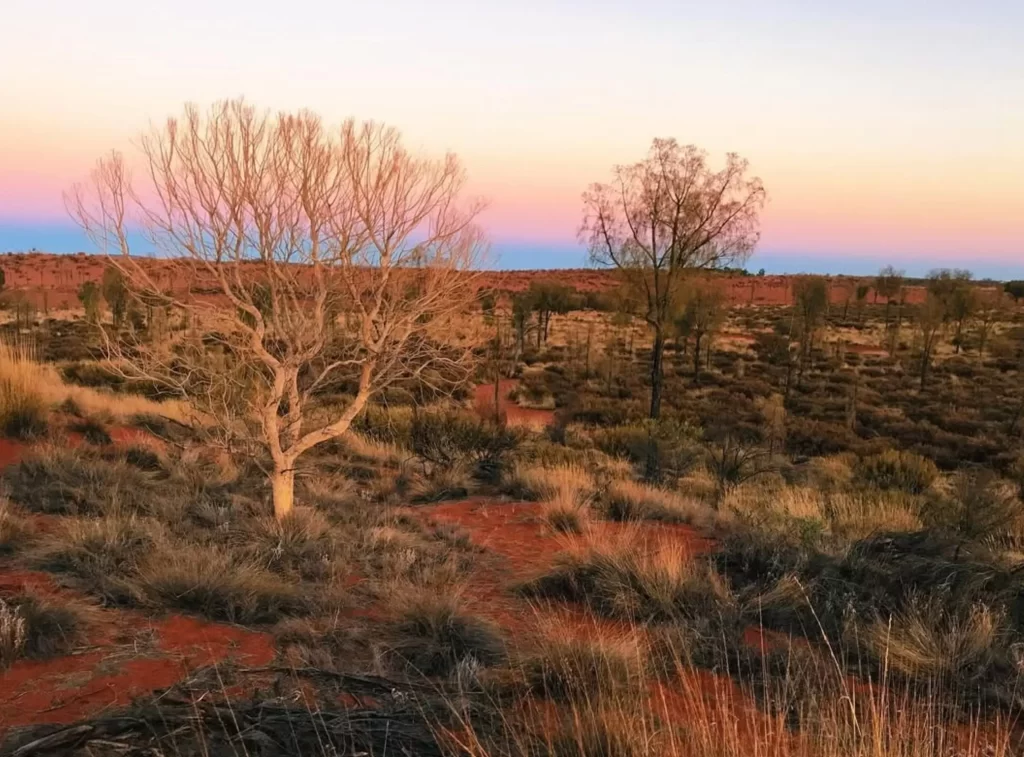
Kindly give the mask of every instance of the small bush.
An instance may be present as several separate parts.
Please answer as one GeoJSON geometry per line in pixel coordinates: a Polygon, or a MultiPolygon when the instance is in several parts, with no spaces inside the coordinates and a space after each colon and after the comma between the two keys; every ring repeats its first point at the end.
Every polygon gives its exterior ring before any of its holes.
{"type": "Polygon", "coordinates": [[[410,447],[417,456],[436,467],[444,469],[452,469],[461,466],[472,467],[474,475],[482,480],[496,482],[511,463],[522,440],[520,433],[513,429],[488,423],[466,413],[454,412],[421,412],[414,416],[410,430],[410,447]]]}
{"type": "Polygon", "coordinates": [[[708,509],[698,501],[686,499],[672,492],[649,485],[630,481],[614,481],[602,495],[601,502],[608,518],[617,521],[640,521],[649,520],[658,522],[708,525],[711,515],[708,509]]]}
{"type": "Polygon", "coordinates": [[[913,494],[922,494],[930,488],[939,475],[938,469],[932,461],[914,453],[898,450],[890,450],[861,459],[855,467],[854,475],[856,480],[864,484],[885,490],[896,489],[913,494]]]}
{"type": "Polygon", "coordinates": [[[693,560],[680,545],[669,542],[655,548],[628,534],[615,540],[587,540],[560,554],[552,571],[521,587],[527,595],[583,602],[600,615],[637,622],[652,621],[668,621],[694,613],[720,612],[736,603],[725,581],[706,562],[693,560]]]}
{"type": "Polygon", "coordinates": [[[389,646],[389,652],[404,668],[422,675],[448,677],[462,666],[492,666],[506,662],[507,654],[505,642],[498,628],[488,621],[462,613],[457,597],[448,596],[419,597],[408,602],[395,629],[397,640],[389,646]]]}
{"type": "Polygon", "coordinates": [[[241,562],[209,549],[190,546],[163,547],[147,558],[139,568],[138,583],[142,595],[147,602],[155,607],[195,613],[211,620],[238,623],[273,623],[284,617],[307,614],[311,609],[311,601],[299,585],[284,580],[254,564],[241,562]]]}
{"type": "Polygon", "coordinates": [[[65,519],[58,531],[47,536],[32,556],[33,563],[39,568],[69,576],[77,587],[94,595],[111,604],[133,604],[139,599],[132,579],[135,575],[140,561],[154,549],[157,524],[135,518],[110,517],[96,520],[65,519]]]}

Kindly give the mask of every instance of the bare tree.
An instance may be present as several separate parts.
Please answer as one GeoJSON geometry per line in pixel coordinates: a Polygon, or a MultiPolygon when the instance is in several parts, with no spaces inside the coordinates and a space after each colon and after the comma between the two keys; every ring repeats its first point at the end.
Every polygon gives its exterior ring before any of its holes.
{"type": "Polygon", "coordinates": [[[116,153],[100,161],[88,186],[77,185],[65,198],[70,211],[123,275],[129,296],[179,311],[193,328],[169,341],[147,343],[130,327],[107,337],[107,347],[123,370],[159,380],[189,402],[228,444],[260,447],[268,454],[274,513],[279,519],[292,511],[297,458],[316,446],[345,433],[372,396],[397,380],[440,382],[445,374],[457,377],[468,350],[444,343],[452,321],[471,301],[475,281],[466,272],[483,246],[474,221],[481,205],[459,203],[465,175],[453,154],[437,161],[413,156],[403,147],[398,132],[378,124],[347,122],[333,131],[311,112],[272,116],[241,101],[220,103],[204,113],[194,106],[143,136],[140,143],[147,187],[135,190],[124,158],[116,153]],[[133,257],[134,231],[143,231],[160,261],[133,257]],[[327,386],[345,387],[327,402],[317,401],[327,386]],[[159,285],[161,280],[181,283],[176,291],[159,285]]]}
{"type": "Polygon", "coordinates": [[[615,167],[611,184],[594,184],[583,194],[584,214],[579,237],[587,243],[594,263],[618,268],[629,286],[640,294],[642,314],[654,334],[650,370],[651,391],[650,418],[659,417],[663,382],[663,359],[668,327],[676,311],[682,278],[698,269],[718,268],[745,261],[758,241],[759,214],[767,197],[760,179],[748,177],[748,162],[733,154],[727,155],[725,167],[716,172],[709,167],[706,153],[693,146],[682,147],[673,139],[655,139],[646,159],[634,164],[615,167]]]}

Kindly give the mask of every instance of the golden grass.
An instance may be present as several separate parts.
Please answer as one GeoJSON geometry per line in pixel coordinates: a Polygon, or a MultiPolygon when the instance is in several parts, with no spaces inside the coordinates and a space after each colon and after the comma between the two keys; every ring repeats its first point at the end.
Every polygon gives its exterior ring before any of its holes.
{"type": "Polygon", "coordinates": [[[685,545],[671,540],[649,541],[637,526],[614,533],[589,534],[582,538],[567,539],[564,550],[557,556],[552,572],[526,587],[527,591],[547,596],[588,602],[598,614],[638,622],[650,619],[673,619],[692,608],[709,606],[728,607],[736,601],[726,581],[705,562],[694,560],[685,545]]]}
{"type": "Polygon", "coordinates": [[[777,525],[783,528],[789,519],[820,522],[831,533],[852,540],[862,539],[875,533],[889,531],[915,531],[923,527],[920,504],[914,496],[895,491],[829,491],[810,486],[766,486],[755,483],[729,492],[724,499],[722,509],[755,521],[763,521],[764,516],[774,516],[781,519],[777,525]]]}
{"type": "Polygon", "coordinates": [[[185,403],[178,401],[157,402],[138,395],[102,392],[94,388],[66,385],[54,366],[36,361],[29,345],[0,341],[0,417],[4,417],[12,408],[38,405],[44,408],[54,407],[71,399],[86,415],[108,414],[122,421],[136,415],[154,414],[187,424],[191,416],[185,403]]]}
{"type": "MultiPolygon", "coordinates": [[[[529,659],[520,672],[528,680],[536,680],[537,672],[547,673],[551,683],[568,682],[557,708],[532,706],[503,709],[501,730],[476,729],[468,717],[446,734],[462,753],[476,757],[535,754],[537,744],[543,744],[543,754],[567,757],[820,757],[933,757],[940,755],[1007,757],[1015,753],[1014,716],[976,709],[962,717],[937,693],[922,693],[926,689],[897,683],[853,688],[844,673],[824,658],[804,672],[802,684],[791,671],[775,687],[758,680],[737,683],[725,676],[712,674],[679,657],[668,676],[656,682],[642,663],[643,644],[598,638],[590,651],[573,639],[552,641],[545,661],[529,659]],[[570,676],[551,675],[558,670],[569,670],[570,676]]],[[[545,694],[543,685],[535,685],[531,694],[545,694]]]]}
{"type": "Polygon", "coordinates": [[[412,453],[398,444],[374,440],[350,429],[346,434],[344,438],[347,447],[353,454],[373,461],[379,464],[393,467],[401,465],[413,457],[412,453]]]}
{"type": "Polygon", "coordinates": [[[926,604],[912,607],[887,620],[879,619],[856,630],[857,638],[872,656],[889,669],[910,676],[954,676],[964,669],[981,661],[1001,631],[1003,619],[988,606],[977,604],[963,618],[943,618],[937,610],[926,604]]]}
{"type": "Polygon", "coordinates": [[[609,516],[616,520],[652,520],[665,522],[690,524],[702,528],[711,528],[720,517],[700,500],[646,484],[630,480],[618,480],[611,483],[604,495],[609,516]]]}
{"type": "Polygon", "coordinates": [[[596,492],[596,485],[590,473],[579,465],[517,467],[512,476],[514,488],[541,502],[540,514],[544,521],[556,531],[566,533],[579,533],[587,529],[590,517],[590,507],[596,492]]]}

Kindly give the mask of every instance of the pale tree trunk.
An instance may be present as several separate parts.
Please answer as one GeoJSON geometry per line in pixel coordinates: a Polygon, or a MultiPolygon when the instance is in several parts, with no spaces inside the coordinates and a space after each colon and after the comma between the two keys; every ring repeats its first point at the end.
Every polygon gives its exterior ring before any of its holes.
{"type": "Polygon", "coordinates": [[[276,463],[272,475],[272,489],[274,516],[278,521],[290,515],[294,505],[294,486],[295,478],[294,461],[289,462],[283,461],[280,463],[276,463]]]}

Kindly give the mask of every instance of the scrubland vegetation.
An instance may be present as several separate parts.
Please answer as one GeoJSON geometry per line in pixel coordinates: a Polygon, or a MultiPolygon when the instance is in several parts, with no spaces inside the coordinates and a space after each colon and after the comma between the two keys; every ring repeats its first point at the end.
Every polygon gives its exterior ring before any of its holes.
{"type": "MultiPolygon", "coordinates": [[[[262,339],[269,360],[260,367],[222,331],[225,321],[169,318],[175,297],[147,309],[136,279],[115,287],[115,273],[82,295],[84,312],[72,321],[19,318],[7,325],[0,355],[0,422],[6,458],[0,511],[0,669],[52,664],[101,642],[104,627],[181,616],[240,627],[273,645],[273,661],[255,666],[227,656],[133,702],[8,732],[5,746],[18,754],[320,754],[528,756],[736,755],[904,757],[1019,754],[1024,597],[1024,313],[1001,290],[952,271],[914,282],[889,269],[872,281],[844,280],[845,301],[824,278],[795,278],[790,306],[730,302],[717,275],[694,272],[725,264],[695,244],[656,288],[625,274],[618,289],[596,294],[540,279],[524,291],[482,290],[444,325],[461,350],[446,352],[428,310],[416,317],[415,352],[425,359],[376,384],[327,366],[367,359],[367,334],[352,337],[341,312],[315,317],[321,335],[300,349],[266,336],[292,327],[251,283],[228,310],[237,333],[262,339]],[[142,351],[176,367],[173,377],[133,370],[142,351]],[[213,394],[197,404],[183,369],[191,360],[213,394]],[[258,428],[254,401],[251,388],[280,425],[258,428]],[[295,490],[286,509],[278,485],[284,472],[295,490]],[[274,360],[296,369],[279,384],[274,360]],[[32,576],[14,587],[3,576],[32,576]]],[[[733,160],[714,186],[739,190],[745,221],[729,236],[732,263],[753,243],[762,188],[733,160]]],[[[627,228],[608,214],[606,188],[588,197],[588,229],[627,228]]],[[[698,153],[658,142],[659,159],[707,170],[698,153]]],[[[614,265],[628,239],[597,233],[614,265]]],[[[387,290],[387,307],[425,295],[387,290]]],[[[136,643],[133,662],[157,653],[136,643]]]]}

